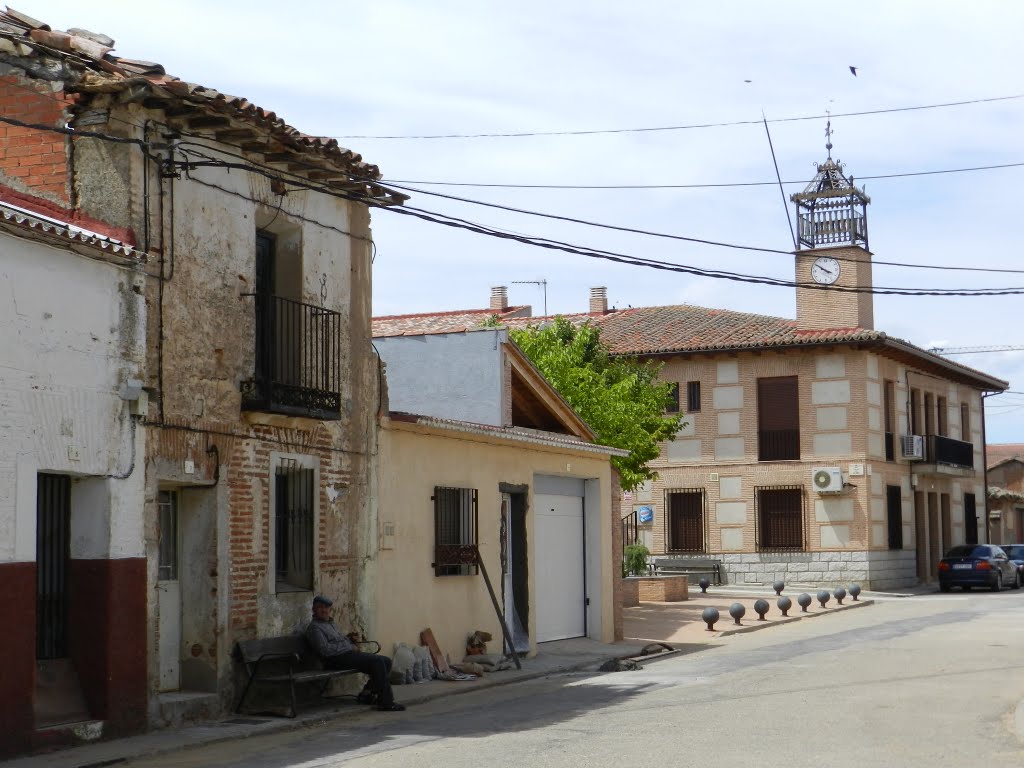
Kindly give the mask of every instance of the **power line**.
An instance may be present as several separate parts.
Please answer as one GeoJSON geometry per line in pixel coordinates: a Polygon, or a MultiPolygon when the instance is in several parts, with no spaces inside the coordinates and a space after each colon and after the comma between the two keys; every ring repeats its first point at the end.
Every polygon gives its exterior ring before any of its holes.
{"type": "MultiPolygon", "coordinates": [[[[493,188],[528,189],[602,190],[693,189],[735,188],[778,185],[778,181],[738,182],[678,184],[608,184],[600,185],[487,183],[413,180],[386,180],[387,184],[415,184],[433,186],[447,186],[493,188]]],[[[1024,167],[1024,161],[1018,162],[948,169],[856,176],[857,180],[861,181],[963,173],[1024,167]]],[[[806,185],[811,179],[782,181],[783,185],[806,185]]]]}
{"type": "MultiPolygon", "coordinates": [[[[388,186],[412,193],[429,196],[521,214],[629,233],[735,249],[780,254],[790,256],[794,253],[789,250],[743,245],[614,225],[578,218],[547,213],[431,191],[392,182],[387,182],[388,186]]],[[[1015,269],[929,265],[873,260],[872,265],[895,266],[909,268],[947,271],[991,272],[1010,274],[1024,274],[1024,269],[1015,269]]],[[[840,261],[854,263],[857,259],[836,257],[840,261]]]]}
{"type": "Polygon", "coordinates": [[[182,163],[182,168],[217,167],[245,170],[303,188],[362,203],[397,214],[411,216],[430,222],[535,246],[631,265],[749,283],[791,287],[805,287],[817,290],[832,290],[841,292],[915,296],[995,296],[1024,294],[1024,288],[1017,287],[1003,288],[955,289],[919,288],[913,289],[883,286],[869,288],[837,286],[823,286],[813,283],[804,283],[748,274],[704,269],[634,256],[618,252],[589,248],[547,238],[533,237],[503,232],[481,224],[441,213],[408,206],[389,206],[375,200],[359,197],[296,177],[285,179],[282,171],[249,162],[233,163],[211,159],[207,161],[182,163]]]}
{"type": "MultiPolygon", "coordinates": [[[[344,135],[332,137],[338,139],[376,139],[399,140],[450,139],[506,138],[565,136],[659,132],[727,127],[760,124],[762,120],[742,120],[737,121],[702,123],[651,127],[578,130],[456,134],[386,135],[344,135]]],[[[868,110],[834,114],[830,117],[853,117],[934,109],[1013,100],[1023,98],[1024,94],[1011,95],[932,104],[868,110]]],[[[825,119],[829,115],[817,114],[767,120],[771,123],[782,123],[825,119]]]]}

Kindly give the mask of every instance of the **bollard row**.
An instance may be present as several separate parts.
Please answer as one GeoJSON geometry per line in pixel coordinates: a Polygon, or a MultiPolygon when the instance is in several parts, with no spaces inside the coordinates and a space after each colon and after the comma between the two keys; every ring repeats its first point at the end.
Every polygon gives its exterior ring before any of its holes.
{"type": "MultiPolygon", "coordinates": [[[[827,589],[818,590],[816,597],[822,608],[826,608],[829,601],[834,597],[839,606],[848,595],[856,602],[862,590],[858,584],[851,584],[848,589],[839,586],[831,594],[827,589]]],[[[784,617],[788,617],[793,604],[790,598],[781,594],[785,586],[781,580],[773,583],[772,587],[779,596],[776,605],[784,617]]],[[[707,631],[714,631],[714,626],[720,619],[720,613],[717,608],[710,606],[703,610],[701,618],[707,625],[707,631]]],[[[728,610],[736,625],[741,625],[741,621],[747,610],[741,602],[733,602],[728,610]]],[[[758,615],[758,621],[766,621],[766,615],[770,608],[768,601],[763,599],[757,599],[753,605],[754,612],[758,615]]],[[[801,609],[805,614],[813,601],[809,593],[802,593],[795,599],[801,609]]],[[[703,594],[707,592],[708,580],[702,578],[699,582],[703,594]]]]}

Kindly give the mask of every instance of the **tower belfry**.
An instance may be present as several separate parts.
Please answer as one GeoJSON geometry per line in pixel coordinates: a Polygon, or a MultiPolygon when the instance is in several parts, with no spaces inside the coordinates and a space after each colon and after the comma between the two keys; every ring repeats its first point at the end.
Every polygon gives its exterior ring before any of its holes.
{"type": "Polygon", "coordinates": [[[853,177],[845,175],[843,163],[832,158],[832,131],[830,119],[825,128],[827,159],[816,166],[817,174],[804,190],[790,196],[796,208],[798,246],[796,251],[797,319],[800,327],[810,329],[835,328],[873,328],[872,275],[871,253],[868,249],[867,207],[871,199],[855,185],[853,177]]]}
{"type": "Polygon", "coordinates": [[[855,245],[868,249],[868,234],[866,208],[871,200],[863,191],[855,186],[853,178],[843,174],[843,164],[831,158],[830,124],[827,133],[829,140],[826,145],[829,155],[824,163],[816,165],[817,173],[802,193],[792,194],[791,199],[796,207],[798,243],[800,248],[816,248],[832,246],[855,245]]]}

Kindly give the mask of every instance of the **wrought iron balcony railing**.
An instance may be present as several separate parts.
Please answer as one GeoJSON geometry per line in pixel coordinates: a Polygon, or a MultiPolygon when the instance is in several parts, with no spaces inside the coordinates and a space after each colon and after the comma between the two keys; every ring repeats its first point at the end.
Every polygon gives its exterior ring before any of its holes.
{"type": "Polygon", "coordinates": [[[341,313],[272,295],[255,294],[256,339],[255,343],[256,363],[253,377],[241,384],[243,409],[327,419],[340,419],[341,395],[341,313]]]}
{"type": "Polygon", "coordinates": [[[758,434],[758,461],[796,460],[800,458],[800,430],[760,430],[758,434]]]}

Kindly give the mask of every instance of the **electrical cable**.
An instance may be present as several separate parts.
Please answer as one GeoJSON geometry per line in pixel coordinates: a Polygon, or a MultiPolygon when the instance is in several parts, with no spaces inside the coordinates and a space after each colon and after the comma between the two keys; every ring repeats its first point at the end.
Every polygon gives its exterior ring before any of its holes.
{"type": "MultiPolygon", "coordinates": [[[[414,184],[432,186],[450,186],[492,188],[569,190],[633,190],[735,188],[765,186],[776,186],[778,181],[676,184],[597,184],[593,185],[539,184],[489,183],[383,179],[381,183],[390,185],[405,184],[414,184]]],[[[958,168],[856,176],[858,181],[879,180],[972,172],[1024,167],[1024,162],[1006,163],[958,168]]],[[[811,179],[782,181],[783,185],[808,185],[811,179]]]]}
{"type": "MultiPolygon", "coordinates": [[[[997,296],[1024,294],[1024,288],[929,289],[880,286],[867,288],[805,284],[773,278],[692,267],[574,245],[562,241],[504,233],[481,224],[445,214],[409,206],[390,206],[377,201],[356,196],[317,184],[293,179],[286,182],[295,186],[358,202],[401,215],[413,216],[430,222],[544,248],[634,265],[687,273],[700,276],[720,278],[746,282],[790,287],[801,286],[819,290],[831,290],[846,292],[919,296],[997,296]]],[[[244,170],[283,181],[280,172],[249,163],[232,163],[211,160],[183,163],[187,168],[216,167],[244,170]]]]}
{"type": "MultiPolygon", "coordinates": [[[[761,124],[761,120],[750,120],[633,128],[519,132],[463,134],[403,135],[343,135],[331,137],[337,139],[374,139],[397,140],[497,138],[541,137],[660,132],[751,125],[761,124]]],[[[853,117],[934,109],[1013,100],[1024,98],[1024,94],[1013,95],[893,108],[886,108],[831,114],[820,114],[770,119],[768,123],[784,123],[842,117],[853,117]]]]}

